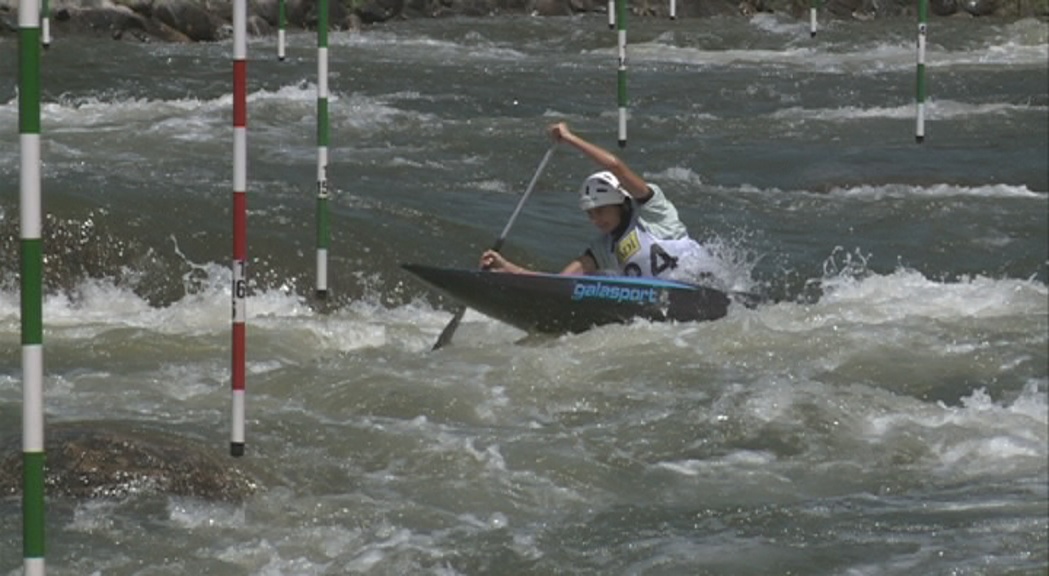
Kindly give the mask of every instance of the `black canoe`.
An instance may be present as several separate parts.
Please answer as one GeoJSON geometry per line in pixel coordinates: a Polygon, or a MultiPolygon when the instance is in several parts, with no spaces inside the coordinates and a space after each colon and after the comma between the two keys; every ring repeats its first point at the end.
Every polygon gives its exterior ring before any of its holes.
{"type": "Polygon", "coordinates": [[[457,301],[484,314],[531,333],[578,333],[599,325],[627,322],[636,317],[654,321],[679,321],[683,322],[715,320],[725,316],[732,300],[726,293],[713,289],[679,282],[648,278],[601,276],[575,276],[538,273],[530,274],[516,274],[485,271],[442,268],[416,264],[402,264],[403,268],[457,301]]]}

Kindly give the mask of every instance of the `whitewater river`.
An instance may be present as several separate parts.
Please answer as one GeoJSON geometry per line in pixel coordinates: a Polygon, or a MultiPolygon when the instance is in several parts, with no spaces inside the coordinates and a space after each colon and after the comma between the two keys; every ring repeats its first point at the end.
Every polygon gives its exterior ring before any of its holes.
{"type": "MultiPolygon", "coordinates": [[[[218,502],[136,487],[128,495],[85,500],[47,499],[47,572],[59,575],[406,575],[1045,575],[1049,565],[1047,389],[1049,385],[1049,32],[1045,22],[934,18],[929,27],[926,141],[915,143],[916,22],[824,22],[813,40],[806,22],[772,14],[745,18],[630,21],[628,29],[628,144],[617,148],[616,38],[603,15],[572,19],[512,17],[408,21],[330,37],[332,238],[329,301],[315,301],[316,37],[293,31],[286,62],[277,61],[275,38],[251,39],[248,68],[248,275],[246,455],[229,458],[232,154],[231,44],[165,45],[58,36],[42,60],[42,141],[47,295],[43,306],[47,426],[89,422],[100,428],[142,426],[213,448],[214,455],[257,476],[260,490],[241,502],[218,502]],[[675,201],[687,226],[725,261],[736,287],[767,295],[771,303],[709,323],[615,325],[561,338],[535,338],[470,311],[450,347],[429,351],[455,308],[399,268],[404,261],[470,268],[499,234],[548,146],[544,126],[560,119],[597,143],[610,147],[675,201]]],[[[22,403],[18,273],[19,165],[16,36],[0,43],[0,223],[0,436],[19,437],[22,403]]],[[[554,271],[579,253],[593,231],[576,206],[576,189],[592,167],[578,152],[557,150],[506,240],[505,253],[524,264],[554,271]]],[[[20,498],[0,498],[0,574],[22,573],[20,498]]]]}

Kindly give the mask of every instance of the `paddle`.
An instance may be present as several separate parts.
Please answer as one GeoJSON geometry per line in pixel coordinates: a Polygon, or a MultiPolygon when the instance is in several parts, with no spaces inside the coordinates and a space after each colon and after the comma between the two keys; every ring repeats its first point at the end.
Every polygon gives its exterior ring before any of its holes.
{"type": "MultiPolygon", "coordinates": [[[[557,146],[556,141],[546,152],[538,166],[536,171],[506,225],[492,247],[495,252],[500,251],[509,231],[527,199],[536,185],[537,181],[557,146]]],[[[466,305],[458,309],[449,323],[443,330],[431,350],[436,350],[448,344],[451,340],[466,310],[466,305]]]]}

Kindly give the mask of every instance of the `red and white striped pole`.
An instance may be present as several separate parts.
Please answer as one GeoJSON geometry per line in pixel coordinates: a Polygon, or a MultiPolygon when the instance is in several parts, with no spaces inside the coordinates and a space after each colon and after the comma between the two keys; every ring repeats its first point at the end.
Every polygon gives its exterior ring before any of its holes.
{"type": "Polygon", "coordinates": [[[231,374],[232,396],[232,425],[230,451],[232,456],[237,457],[244,455],[245,439],[245,398],[246,348],[245,344],[247,243],[246,236],[247,136],[246,31],[247,0],[233,0],[233,25],[234,31],[233,56],[233,239],[232,282],[232,353],[231,374]]]}

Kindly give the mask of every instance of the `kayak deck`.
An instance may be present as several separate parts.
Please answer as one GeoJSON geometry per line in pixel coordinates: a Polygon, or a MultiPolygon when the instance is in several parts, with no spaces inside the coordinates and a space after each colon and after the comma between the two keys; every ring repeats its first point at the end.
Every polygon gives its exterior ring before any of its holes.
{"type": "Polygon", "coordinates": [[[581,332],[600,325],[627,322],[635,318],[657,321],[676,321],[683,322],[716,320],[726,315],[732,300],[726,293],[710,288],[661,279],[605,276],[580,276],[539,273],[517,274],[486,271],[443,268],[418,264],[402,264],[403,268],[433,287],[466,306],[525,331],[556,334],[581,332]]]}

